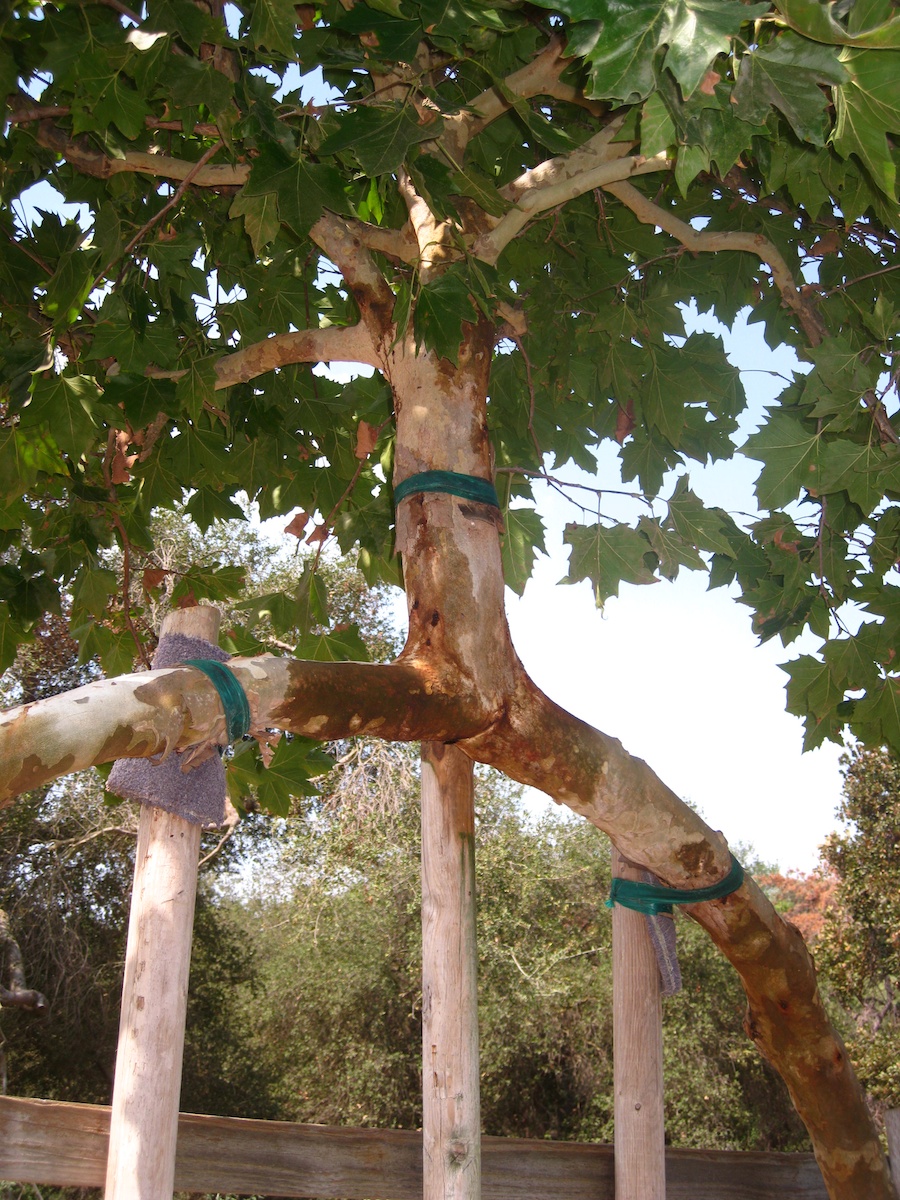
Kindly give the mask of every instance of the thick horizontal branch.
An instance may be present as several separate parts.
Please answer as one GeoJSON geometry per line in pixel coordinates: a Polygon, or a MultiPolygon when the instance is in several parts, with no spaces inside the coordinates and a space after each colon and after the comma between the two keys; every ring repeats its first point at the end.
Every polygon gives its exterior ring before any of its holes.
{"type": "MultiPolygon", "coordinates": [[[[49,783],[63,775],[124,757],[147,757],[190,748],[199,762],[210,747],[227,741],[220,699],[208,677],[195,669],[178,667],[133,674],[102,681],[0,714],[0,808],[21,793],[49,783]]],[[[391,664],[305,662],[288,658],[232,659],[229,664],[248,696],[254,731],[276,728],[328,741],[365,733],[396,741],[445,740],[473,733],[488,722],[456,679],[403,659],[391,664]]]]}
{"type": "MultiPolygon", "coordinates": [[[[332,362],[363,363],[376,367],[380,365],[369,334],[362,324],[347,327],[331,327],[319,330],[302,330],[274,336],[220,358],[216,363],[216,390],[221,390],[242,382],[247,382],[271,370],[298,363],[332,362]]],[[[149,367],[146,375],[156,378],[178,379],[187,374],[186,370],[166,371],[149,367]]]]}
{"type": "Polygon", "coordinates": [[[645,224],[657,226],[673,236],[690,252],[744,251],[753,254],[770,267],[772,277],[782,296],[784,303],[795,312],[811,345],[816,346],[822,341],[825,332],[821,320],[810,301],[798,288],[788,265],[776,246],[761,234],[737,231],[715,231],[697,230],[674,214],[652,202],[636,188],[626,182],[610,182],[600,185],[627,206],[645,224]]]}

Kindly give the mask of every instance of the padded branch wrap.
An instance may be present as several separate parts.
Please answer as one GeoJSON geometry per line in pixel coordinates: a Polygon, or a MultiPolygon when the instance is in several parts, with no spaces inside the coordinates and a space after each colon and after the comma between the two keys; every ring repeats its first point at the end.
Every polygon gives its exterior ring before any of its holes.
{"type": "MultiPolygon", "coordinates": [[[[137,758],[120,759],[113,765],[106,789],[126,799],[154,805],[196,824],[218,826],[224,825],[226,793],[224,765],[219,755],[215,755],[186,772],[182,770],[182,755],[176,751],[162,761],[137,758]]],[[[178,665],[190,658],[205,658],[226,662],[231,656],[205,639],[172,632],[161,637],[152,662],[153,669],[178,665]]]]}

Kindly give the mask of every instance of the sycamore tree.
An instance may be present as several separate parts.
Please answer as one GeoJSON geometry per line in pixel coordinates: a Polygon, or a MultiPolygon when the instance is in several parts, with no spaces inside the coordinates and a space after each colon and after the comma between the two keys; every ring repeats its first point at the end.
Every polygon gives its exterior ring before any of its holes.
{"type": "MultiPolygon", "coordinates": [[[[2,365],[0,645],[5,663],[46,611],[62,606],[86,657],[99,654],[110,680],[6,714],[0,740],[4,799],[87,764],[224,741],[224,719],[212,684],[191,667],[128,675],[136,649],[135,580],[153,590],[166,572],[148,531],[151,511],[184,502],[201,526],[237,513],[241,495],[311,539],[356,547],[370,579],[401,579],[409,602],[409,640],[394,663],[343,661],[353,640],[327,625],[326,599],[312,572],[267,604],[275,622],[303,621],[315,634],[295,656],[232,659],[260,737],[274,727],[315,740],[366,732],[385,739],[443,741],[553,796],[611,834],[622,853],[678,888],[710,886],[729,872],[727,843],[615,740],[571,717],[531,683],[511,644],[503,611],[504,585],[522,590],[543,537],[532,485],[572,463],[591,471],[600,442],[618,442],[622,478],[598,478],[591,509],[566,530],[572,581],[590,579],[600,603],[619,589],[694,569],[736,588],[760,635],[817,646],[791,663],[788,701],[814,746],[849,724],[862,739],[900,747],[900,695],[893,654],[900,625],[900,455],[892,356],[899,302],[895,144],[900,127],[900,22],[889,0],[564,0],[556,8],[510,0],[346,0],[296,5],[289,0],[148,0],[147,5],[21,1],[5,18],[0,55],[6,111],[0,287],[2,365]],[[755,518],[706,507],[690,485],[689,464],[732,457],[745,393],[716,336],[685,332],[682,309],[691,299],[729,325],[748,305],[771,343],[793,346],[802,365],[741,452],[761,462],[755,518]],[[32,214],[21,197],[40,180],[77,206],[75,218],[32,214]],[[606,491],[626,487],[642,504],[631,524],[606,516],[606,491]],[[341,385],[313,371],[315,363],[361,363],[373,372],[341,385]],[[300,81],[317,71],[316,104],[300,81]]],[[[748,996],[747,1032],[785,1078],[834,1198],[893,1195],[857,1081],[822,1007],[805,944],[748,878],[736,893],[689,910],[736,966],[748,996]]],[[[183,600],[224,597],[239,584],[226,564],[177,580],[183,600]]]]}

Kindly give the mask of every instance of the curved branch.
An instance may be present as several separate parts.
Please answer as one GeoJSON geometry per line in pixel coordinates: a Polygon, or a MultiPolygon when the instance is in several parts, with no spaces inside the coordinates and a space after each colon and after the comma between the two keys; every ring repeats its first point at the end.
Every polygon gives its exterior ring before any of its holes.
{"type": "Polygon", "coordinates": [[[649,159],[639,155],[626,155],[627,146],[610,145],[613,132],[607,129],[571,154],[546,161],[513,181],[499,192],[503,197],[514,201],[515,206],[501,218],[493,230],[480,236],[473,245],[473,253],[482,260],[495,263],[503,249],[537,215],[593,190],[635,176],[666,170],[672,165],[664,152],[649,159]]]}
{"type": "Polygon", "coordinates": [[[614,195],[644,223],[657,226],[674,237],[690,252],[715,252],[721,250],[737,250],[752,253],[771,268],[773,280],[781,293],[784,303],[795,312],[812,347],[820,344],[825,335],[825,328],[809,297],[798,288],[787,263],[775,245],[761,234],[732,231],[721,232],[697,230],[674,214],[660,207],[647,198],[636,188],[626,182],[609,182],[602,185],[604,189],[614,195]]]}
{"type": "MultiPolygon", "coordinates": [[[[333,362],[364,363],[377,368],[380,364],[367,329],[361,324],[345,327],[334,326],[319,330],[301,330],[273,336],[218,359],[215,366],[216,374],[215,390],[221,390],[242,382],[247,382],[271,370],[297,363],[333,362]]],[[[178,380],[186,375],[188,370],[166,370],[149,367],[145,373],[148,377],[178,380]]]]}
{"type": "Polygon", "coordinates": [[[365,325],[375,346],[386,356],[392,338],[394,295],[354,224],[326,210],[310,230],[310,238],[338,268],[357,302],[365,325]]]}
{"type": "Polygon", "coordinates": [[[0,908],[0,977],[0,981],[5,980],[9,987],[0,982],[0,1007],[15,1007],[25,1009],[41,1015],[47,1011],[48,1003],[46,999],[40,992],[27,988],[25,979],[20,947],[10,931],[7,913],[0,908]]]}

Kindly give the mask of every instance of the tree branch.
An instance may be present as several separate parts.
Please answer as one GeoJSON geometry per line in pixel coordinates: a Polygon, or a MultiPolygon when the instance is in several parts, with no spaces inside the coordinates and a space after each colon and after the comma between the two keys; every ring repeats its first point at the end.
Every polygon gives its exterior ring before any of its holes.
{"type": "Polygon", "coordinates": [[[49,121],[40,121],[35,132],[36,140],[43,146],[54,151],[82,173],[97,178],[106,179],[118,173],[142,173],[161,178],[183,181],[190,175],[190,182],[196,186],[214,188],[241,186],[249,179],[250,168],[248,164],[220,165],[207,164],[197,171],[197,163],[173,158],[161,153],[129,151],[120,158],[112,158],[90,146],[86,140],[74,140],[49,121]]]}
{"type": "Polygon", "coordinates": [[[690,252],[744,251],[753,254],[770,267],[773,280],[781,293],[784,303],[796,313],[811,346],[819,345],[825,336],[824,326],[809,297],[798,288],[789,267],[777,247],[763,235],[735,231],[721,232],[697,230],[674,214],[655,204],[629,183],[622,181],[603,183],[604,189],[614,195],[644,223],[657,226],[677,239],[690,252]]]}
{"type": "Polygon", "coordinates": [[[515,102],[510,96],[524,100],[539,95],[544,95],[584,107],[599,118],[606,110],[606,105],[586,99],[580,91],[561,82],[560,78],[570,61],[563,53],[564,39],[555,35],[545,48],[527,65],[504,79],[502,85],[488,88],[472,101],[457,115],[445,118],[445,131],[437,143],[458,161],[461,157],[469,140],[513,107],[515,102]]]}
{"type": "Polygon", "coordinates": [[[42,1015],[48,1009],[48,1002],[42,994],[26,987],[24,971],[20,949],[10,930],[8,916],[4,910],[0,909],[0,976],[0,980],[9,984],[8,988],[0,981],[0,1007],[19,1007],[42,1015]]]}
{"type": "Polygon", "coordinates": [[[663,152],[649,159],[639,155],[627,155],[627,145],[613,146],[610,140],[615,133],[608,128],[568,155],[548,160],[517,178],[500,191],[501,196],[514,202],[515,206],[501,218],[493,230],[480,236],[473,245],[473,253],[483,260],[494,264],[504,248],[536,216],[590,191],[639,175],[667,170],[672,163],[663,152]]]}
{"type": "Polygon", "coordinates": [[[366,328],[376,349],[381,355],[377,365],[382,365],[392,339],[394,295],[354,224],[326,210],[310,231],[310,238],[338,268],[357,302],[366,328]]]}
{"type": "MultiPolygon", "coordinates": [[[[358,324],[346,327],[335,326],[317,330],[300,330],[270,337],[219,359],[216,363],[216,390],[222,390],[236,384],[249,381],[269,371],[288,365],[299,363],[334,362],[364,363],[377,368],[380,362],[365,325],[358,324]]],[[[148,377],[177,380],[186,375],[188,370],[165,370],[149,368],[145,372],[148,377]]]]}

